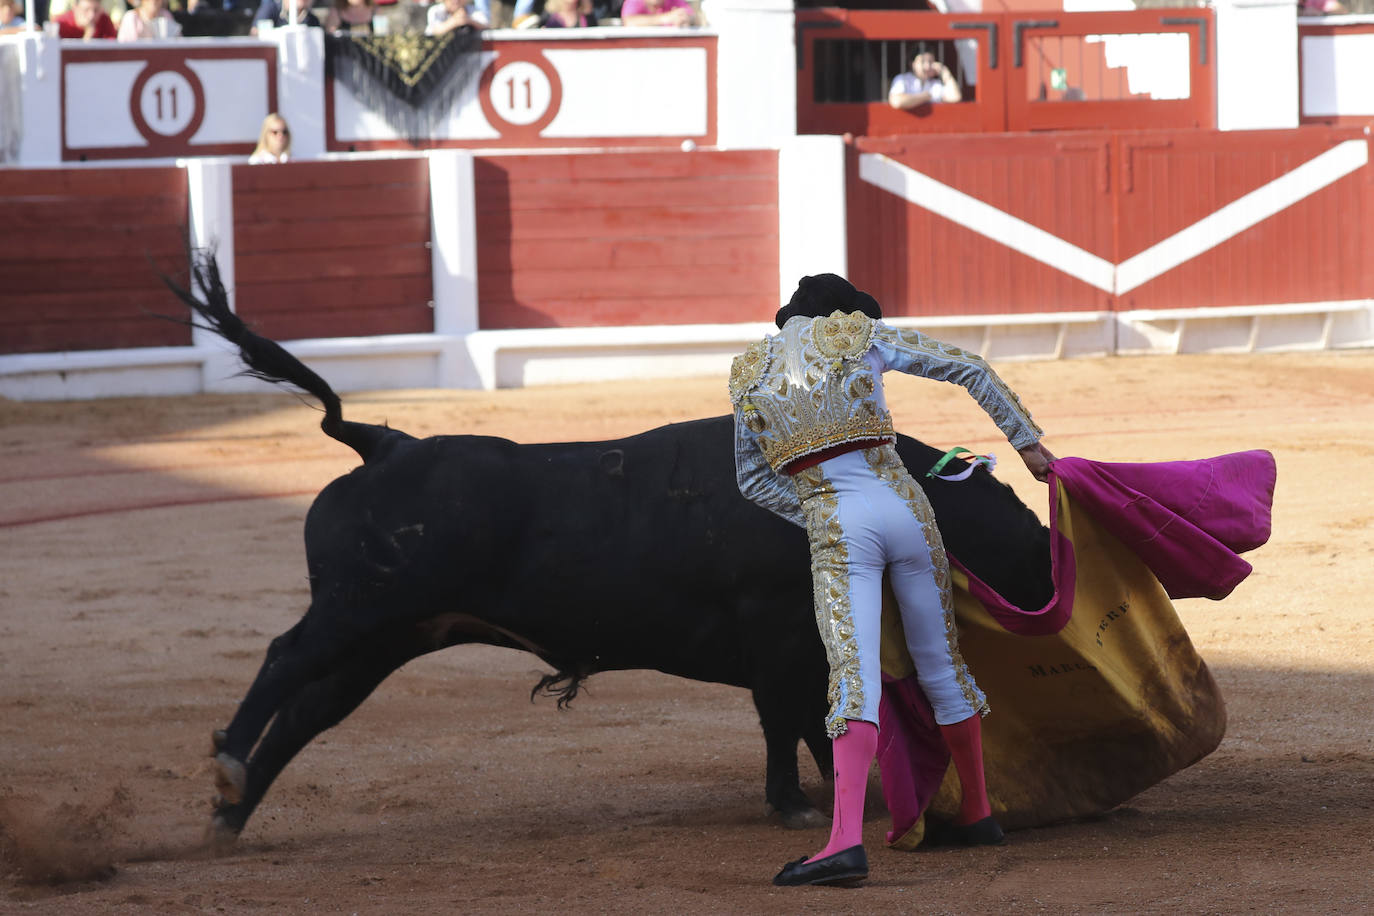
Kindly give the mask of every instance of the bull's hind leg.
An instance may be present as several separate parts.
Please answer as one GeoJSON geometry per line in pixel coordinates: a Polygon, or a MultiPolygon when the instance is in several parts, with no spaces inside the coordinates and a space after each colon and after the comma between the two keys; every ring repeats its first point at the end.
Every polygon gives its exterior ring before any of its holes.
{"type": "MultiPolygon", "coordinates": [[[[227,728],[213,733],[216,789],[227,803],[236,803],[242,796],[247,778],[244,764],[267,724],[280,709],[308,683],[327,677],[356,647],[370,645],[368,634],[311,623],[320,616],[312,603],[312,609],[293,627],[273,640],[261,668],[227,728]]],[[[344,615],[335,614],[331,619],[341,619],[344,615]]]]}
{"type": "Polygon", "coordinates": [[[305,685],[281,707],[251,758],[241,769],[243,778],[238,799],[231,799],[221,791],[209,831],[210,840],[217,845],[226,845],[236,837],[275,779],[295,755],[320,733],[336,725],[354,711],[384,679],[407,662],[438,647],[415,629],[399,633],[372,637],[337,664],[329,674],[305,685]]]}

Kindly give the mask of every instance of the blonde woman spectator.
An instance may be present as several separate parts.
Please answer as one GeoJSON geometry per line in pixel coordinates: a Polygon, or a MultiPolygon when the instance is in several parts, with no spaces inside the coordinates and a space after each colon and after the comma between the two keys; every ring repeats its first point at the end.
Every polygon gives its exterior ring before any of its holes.
{"type": "Polygon", "coordinates": [[[697,24],[693,8],[687,0],[624,0],[620,16],[623,26],[656,26],[683,27],[697,24]]]}
{"type": "Polygon", "coordinates": [[[123,42],[180,37],[182,29],[167,9],[167,0],[139,0],[138,5],[127,12],[122,18],[118,32],[118,41],[123,42]]]}
{"type": "Polygon", "coordinates": [[[427,14],[426,35],[439,36],[464,27],[469,27],[474,30],[481,30],[487,28],[488,20],[484,14],[472,8],[472,0],[442,0],[442,2],[433,4],[427,14]]]}
{"type": "Polygon", "coordinates": [[[284,119],[278,113],[271,113],[264,119],[258,143],[249,160],[249,164],[274,164],[288,161],[291,143],[289,127],[284,119]]]}

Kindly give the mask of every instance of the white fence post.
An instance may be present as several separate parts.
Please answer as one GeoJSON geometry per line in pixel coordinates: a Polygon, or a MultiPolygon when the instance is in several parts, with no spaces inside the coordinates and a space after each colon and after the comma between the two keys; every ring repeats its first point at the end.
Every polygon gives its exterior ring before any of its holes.
{"type": "Polygon", "coordinates": [[[436,150],[428,154],[429,177],[431,200],[431,249],[433,270],[434,332],[441,334],[464,334],[478,329],[477,292],[477,250],[475,205],[474,159],[470,150],[436,150]]]}
{"type": "Polygon", "coordinates": [[[476,205],[473,154],[466,150],[436,150],[427,154],[431,201],[431,249],[434,333],[447,338],[439,352],[437,384],[442,387],[470,388],[478,386],[478,375],[465,340],[466,336],[478,330],[476,205]]]}
{"type": "Polygon", "coordinates": [[[781,144],[778,157],[779,275],[780,302],[787,302],[801,276],[829,272],[847,277],[847,230],[845,144],[840,136],[819,135],[789,138],[781,144]]]}
{"type": "MultiPolygon", "coordinates": [[[[182,160],[187,178],[190,243],[195,251],[210,251],[214,253],[230,309],[235,311],[235,263],[232,160],[224,158],[182,160]]],[[[203,390],[212,390],[239,371],[236,351],[214,332],[194,326],[191,333],[192,346],[207,351],[201,370],[203,390]]],[[[193,288],[193,292],[204,292],[193,288]]]]}
{"type": "Polygon", "coordinates": [[[60,118],[54,114],[63,110],[60,93],[61,77],[60,41],[41,32],[26,31],[0,38],[0,163],[22,164],[28,166],[52,166],[61,163],[60,118]]]}

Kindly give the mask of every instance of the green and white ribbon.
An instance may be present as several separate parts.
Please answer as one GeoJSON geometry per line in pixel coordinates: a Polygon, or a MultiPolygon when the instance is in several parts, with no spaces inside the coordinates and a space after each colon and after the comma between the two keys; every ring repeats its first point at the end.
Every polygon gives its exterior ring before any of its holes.
{"type": "Polygon", "coordinates": [[[983,465],[990,473],[996,466],[997,460],[994,454],[978,455],[963,447],[955,447],[946,452],[924,475],[928,478],[934,478],[954,482],[965,480],[971,475],[976,467],[983,465]],[[939,474],[955,458],[966,458],[970,462],[966,468],[959,473],[948,475],[939,474]]]}

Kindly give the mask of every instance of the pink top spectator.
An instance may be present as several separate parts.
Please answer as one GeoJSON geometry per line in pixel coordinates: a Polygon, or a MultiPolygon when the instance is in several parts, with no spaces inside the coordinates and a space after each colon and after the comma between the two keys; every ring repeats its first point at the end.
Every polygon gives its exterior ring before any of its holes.
{"type": "Polygon", "coordinates": [[[678,8],[686,9],[689,13],[693,10],[687,0],[663,0],[660,8],[656,10],[650,10],[647,5],[646,0],[625,0],[621,10],[621,18],[634,15],[650,15],[668,12],[678,8]]]}

